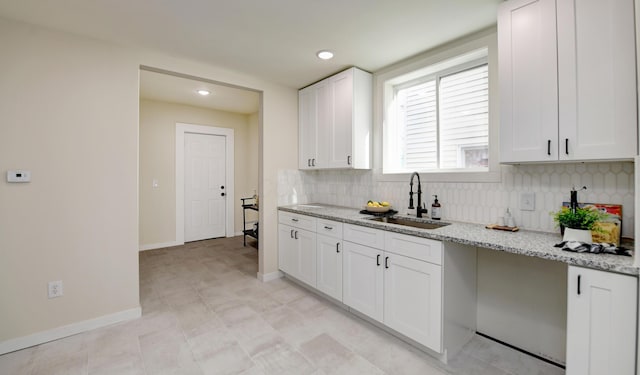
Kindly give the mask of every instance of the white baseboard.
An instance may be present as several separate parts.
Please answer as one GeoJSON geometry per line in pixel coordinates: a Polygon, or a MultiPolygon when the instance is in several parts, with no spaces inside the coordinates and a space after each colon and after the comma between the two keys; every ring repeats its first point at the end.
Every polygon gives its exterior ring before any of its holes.
{"type": "Polygon", "coordinates": [[[171,241],[173,242],[160,243],[154,244],[140,245],[139,247],[139,251],[143,251],[156,249],[170,247],[184,245],[184,243],[180,243],[176,241],[171,241]]]}
{"type": "Polygon", "coordinates": [[[275,272],[270,273],[266,274],[263,274],[259,272],[257,273],[257,277],[260,281],[265,282],[267,282],[283,277],[283,273],[281,271],[277,271],[275,272]]]}
{"type": "Polygon", "coordinates": [[[4,341],[0,343],[0,355],[55,340],[116,323],[141,317],[141,307],[130,309],[92,319],[87,320],[48,330],[35,333],[30,335],[4,341]]]}

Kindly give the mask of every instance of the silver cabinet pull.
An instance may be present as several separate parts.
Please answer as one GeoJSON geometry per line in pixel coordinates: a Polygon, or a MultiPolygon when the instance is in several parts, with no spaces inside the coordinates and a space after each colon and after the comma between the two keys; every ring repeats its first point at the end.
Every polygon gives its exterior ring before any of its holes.
{"type": "Polygon", "coordinates": [[[291,221],[296,222],[300,221],[299,220],[295,218],[292,218],[291,221]]]}
{"type": "Polygon", "coordinates": [[[339,247],[340,243],[336,243],[336,252],[339,253],[340,253],[339,247]]]}
{"type": "Polygon", "coordinates": [[[351,165],[351,155],[348,155],[347,160],[347,164],[350,165],[351,165]]]}
{"type": "Polygon", "coordinates": [[[325,229],[329,230],[333,230],[333,227],[328,226],[324,226],[325,229]]]}
{"type": "Polygon", "coordinates": [[[298,231],[295,231],[294,234],[294,239],[298,239],[298,231]]]}
{"type": "Polygon", "coordinates": [[[293,238],[294,238],[293,235],[294,230],[292,229],[291,228],[290,237],[293,238]]]}

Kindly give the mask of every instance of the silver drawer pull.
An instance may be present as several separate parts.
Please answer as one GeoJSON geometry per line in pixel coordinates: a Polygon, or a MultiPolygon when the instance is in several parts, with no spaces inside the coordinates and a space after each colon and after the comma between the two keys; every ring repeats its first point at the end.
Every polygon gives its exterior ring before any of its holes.
{"type": "Polygon", "coordinates": [[[290,219],[294,222],[298,222],[299,220],[295,218],[290,219]]]}
{"type": "Polygon", "coordinates": [[[333,227],[328,226],[324,226],[325,229],[329,230],[333,230],[333,227]]]}

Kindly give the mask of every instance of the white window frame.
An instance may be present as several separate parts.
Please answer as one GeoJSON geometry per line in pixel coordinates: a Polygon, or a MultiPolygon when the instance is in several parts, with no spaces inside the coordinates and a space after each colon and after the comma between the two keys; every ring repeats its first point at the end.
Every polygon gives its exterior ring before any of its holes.
{"type": "Polygon", "coordinates": [[[408,181],[411,172],[401,173],[383,173],[383,160],[385,148],[384,144],[386,139],[384,125],[393,114],[389,107],[393,99],[395,88],[399,85],[412,81],[416,82],[430,75],[449,73],[463,70],[475,64],[484,59],[488,65],[489,73],[489,166],[488,171],[446,170],[417,171],[423,175],[423,180],[434,182],[499,182],[501,178],[499,161],[498,94],[497,65],[497,34],[494,28],[476,35],[445,46],[400,63],[375,74],[374,79],[375,90],[374,95],[374,176],[377,181],[408,181]]]}

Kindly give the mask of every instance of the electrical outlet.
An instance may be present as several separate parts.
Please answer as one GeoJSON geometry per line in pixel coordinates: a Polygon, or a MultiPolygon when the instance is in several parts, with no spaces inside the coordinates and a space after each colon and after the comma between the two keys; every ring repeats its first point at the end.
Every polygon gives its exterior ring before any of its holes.
{"type": "Polygon", "coordinates": [[[520,209],[523,211],[534,211],[535,209],[535,193],[531,192],[523,192],[520,196],[520,209]]]}
{"type": "Polygon", "coordinates": [[[52,281],[48,283],[48,298],[55,298],[63,296],[63,282],[61,281],[52,281]]]}

